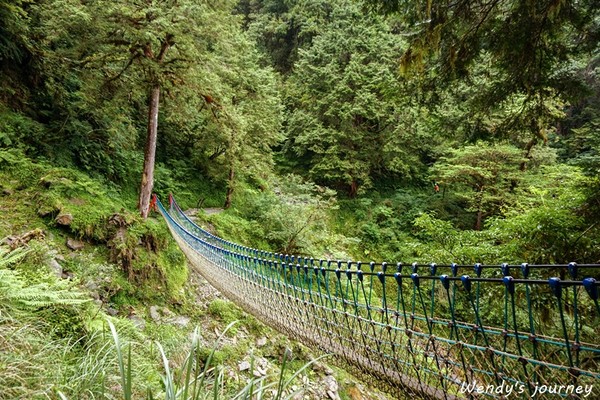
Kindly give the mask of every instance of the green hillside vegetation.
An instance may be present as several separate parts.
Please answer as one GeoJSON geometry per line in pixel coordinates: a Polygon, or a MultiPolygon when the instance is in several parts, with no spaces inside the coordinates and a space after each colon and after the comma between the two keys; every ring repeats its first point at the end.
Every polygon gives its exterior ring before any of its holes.
{"type": "MultiPolygon", "coordinates": [[[[192,209],[199,224],[223,238],[269,251],[319,258],[435,263],[600,263],[600,7],[596,1],[458,1],[453,8],[442,2],[363,0],[154,0],[148,1],[0,0],[0,361],[0,398],[185,398],[191,389],[201,398],[248,398],[251,386],[271,399],[320,384],[327,359],[306,365],[319,354],[286,339],[211,292],[190,269],[159,214],[146,215],[149,189],[164,202],[172,192],[183,209],[192,209]],[[238,368],[239,362],[268,359],[270,373],[257,377],[238,368]],[[186,376],[188,367],[204,373],[193,390],[186,376]],[[153,131],[156,135],[155,160],[150,154],[153,131]],[[262,336],[270,338],[265,346],[254,344],[262,336]],[[277,388],[304,367],[281,391],[277,388]],[[224,208],[211,215],[202,208],[224,208]]],[[[342,370],[335,368],[341,398],[380,398],[375,389],[367,389],[342,370]]]]}

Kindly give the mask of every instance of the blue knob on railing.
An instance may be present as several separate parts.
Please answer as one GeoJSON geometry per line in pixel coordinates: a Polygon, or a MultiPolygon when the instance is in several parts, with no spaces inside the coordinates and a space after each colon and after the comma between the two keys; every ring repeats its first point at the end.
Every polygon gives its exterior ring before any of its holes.
{"type": "Polygon", "coordinates": [[[548,282],[554,294],[557,298],[560,298],[561,296],[562,291],[562,287],[560,278],[556,277],[551,277],[553,278],[549,278],[548,282]]]}
{"type": "Polygon", "coordinates": [[[453,277],[456,277],[458,273],[458,269],[459,269],[457,264],[456,263],[452,263],[451,266],[451,270],[453,277]]]}
{"type": "Polygon", "coordinates": [[[417,273],[418,271],[418,266],[417,262],[413,262],[412,265],[412,271],[413,273],[417,273]]]}
{"type": "Polygon", "coordinates": [[[358,269],[357,274],[358,280],[362,282],[363,280],[363,271],[359,270],[358,269]]]}
{"type": "Polygon", "coordinates": [[[472,291],[471,290],[472,284],[471,278],[467,275],[463,275],[461,278],[461,280],[463,284],[464,289],[468,292],[472,291]]]}
{"type": "Polygon", "coordinates": [[[521,265],[521,269],[523,276],[523,277],[527,279],[529,276],[530,268],[528,263],[522,263],[521,265]]]}
{"type": "Polygon", "coordinates": [[[403,264],[401,262],[397,262],[396,266],[396,270],[399,274],[400,273],[402,272],[403,264]]]}
{"type": "Polygon", "coordinates": [[[341,268],[342,261],[341,260],[337,260],[337,268],[341,268]]]}
{"type": "Polygon", "coordinates": [[[348,269],[345,272],[348,279],[351,279],[352,275],[352,270],[348,269]]]}
{"type": "Polygon", "coordinates": [[[450,282],[448,275],[441,275],[440,278],[441,281],[443,286],[446,290],[449,290],[450,282]]]}
{"type": "Polygon", "coordinates": [[[371,272],[373,272],[375,268],[375,262],[373,261],[372,260],[369,264],[371,272]]]}
{"type": "Polygon", "coordinates": [[[483,267],[480,263],[476,263],[474,266],[474,270],[476,274],[477,277],[480,277],[482,273],[483,269],[483,267]]]}
{"type": "Polygon", "coordinates": [[[421,286],[420,285],[420,281],[418,273],[413,273],[411,274],[411,278],[413,282],[413,284],[417,287],[421,286]]]}
{"type": "Polygon", "coordinates": [[[589,295],[592,299],[593,300],[598,300],[599,296],[598,286],[596,284],[596,279],[595,279],[591,277],[589,278],[584,278],[582,282],[585,289],[589,295]]]}
{"type": "Polygon", "coordinates": [[[400,272],[396,272],[395,274],[394,272],[394,277],[398,285],[401,285],[402,281],[402,277],[400,272]]]}
{"type": "Polygon", "coordinates": [[[377,276],[382,284],[383,284],[385,280],[385,276],[383,272],[379,272],[378,271],[377,276]]]}
{"type": "Polygon", "coordinates": [[[515,292],[515,287],[514,278],[511,276],[505,276],[503,279],[503,281],[507,289],[510,294],[514,294],[515,292]]]}
{"type": "Polygon", "coordinates": [[[573,262],[572,262],[568,264],[568,270],[572,278],[572,279],[576,280],[577,279],[578,267],[577,263],[573,262]]]}
{"type": "Polygon", "coordinates": [[[381,267],[383,273],[385,273],[387,269],[388,264],[386,263],[388,262],[382,262],[381,267]]]}
{"type": "Polygon", "coordinates": [[[510,268],[508,263],[502,263],[501,265],[501,269],[503,276],[510,276],[510,268]]]}
{"type": "Polygon", "coordinates": [[[431,263],[430,266],[430,274],[431,276],[435,276],[437,271],[437,264],[435,263],[431,263]]]}
{"type": "Polygon", "coordinates": [[[359,260],[357,263],[357,270],[361,270],[362,264],[361,260],[360,262],[359,260]]]}
{"type": "Polygon", "coordinates": [[[338,280],[342,279],[341,278],[341,270],[340,268],[336,268],[335,270],[335,274],[338,280]]]}

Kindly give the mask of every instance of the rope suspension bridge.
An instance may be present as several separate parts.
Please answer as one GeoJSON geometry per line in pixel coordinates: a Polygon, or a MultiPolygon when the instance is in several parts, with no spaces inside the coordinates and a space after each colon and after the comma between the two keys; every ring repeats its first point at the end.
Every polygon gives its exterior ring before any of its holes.
{"type": "Polygon", "coordinates": [[[159,201],[155,201],[174,237],[194,268],[212,285],[248,312],[285,334],[330,353],[374,384],[394,393],[408,393],[419,397],[433,399],[531,397],[539,398],[600,398],[600,345],[599,264],[540,265],[460,265],[363,263],[352,261],[319,260],[252,249],[220,238],[199,227],[184,214],[171,196],[168,211],[159,201]]]}

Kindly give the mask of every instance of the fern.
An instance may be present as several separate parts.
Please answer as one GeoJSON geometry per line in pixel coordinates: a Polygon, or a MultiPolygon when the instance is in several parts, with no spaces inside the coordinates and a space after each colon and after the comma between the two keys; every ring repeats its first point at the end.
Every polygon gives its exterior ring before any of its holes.
{"type": "Polygon", "coordinates": [[[6,269],[7,266],[17,261],[26,255],[29,251],[18,249],[9,253],[4,249],[0,248],[0,312],[4,310],[33,310],[49,306],[64,305],[77,305],[88,301],[83,293],[71,290],[65,282],[59,282],[52,284],[44,283],[33,285],[28,285],[26,281],[18,271],[6,269]]]}

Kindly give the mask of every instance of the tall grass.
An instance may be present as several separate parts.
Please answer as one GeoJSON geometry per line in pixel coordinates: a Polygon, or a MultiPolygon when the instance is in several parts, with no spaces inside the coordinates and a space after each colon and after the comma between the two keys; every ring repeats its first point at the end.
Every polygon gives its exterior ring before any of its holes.
{"type": "MultiPolygon", "coordinates": [[[[163,371],[161,378],[164,392],[159,395],[148,389],[146,396],[146,400],[153,400],[159,397],[165,400],[204,400],[211,399],[216,400],[223,399],[242,400],[271,398],[275,400],[290,400],[298,391],[285,395],[295,378],[311,365],[326,356],[322,356],[310,361],[294,372],[289,378],[285,379],[291,351],[287,349],[284,353],[280,370],[278,376],[263,376],[258,378],[252,377],[243,388],[236,393],[226,393],[224,378],[224,367],[220,365],[213,365],[213,357],[220,343],[227,333],[238,321],[233,321],[224,330],[214,344],[205,360],[202,355],[201,337],[198,327],[193,331],[190,347],[183,363],[180,368],[172,369],[167,355],[160,343],[156,342],[162,361],[163,371]],[[276,388],[273,395],[273,388],[276,388]]],[[[121,382],[121,389],[125,400],[133,400],[132,374],[131,345],[127,346],[125,353],[117,330],[112,323],[108,321],[114,343],[121,382]]],[[[250,372],[254,370],[254,360],[252,356],[250,372]]]]}

